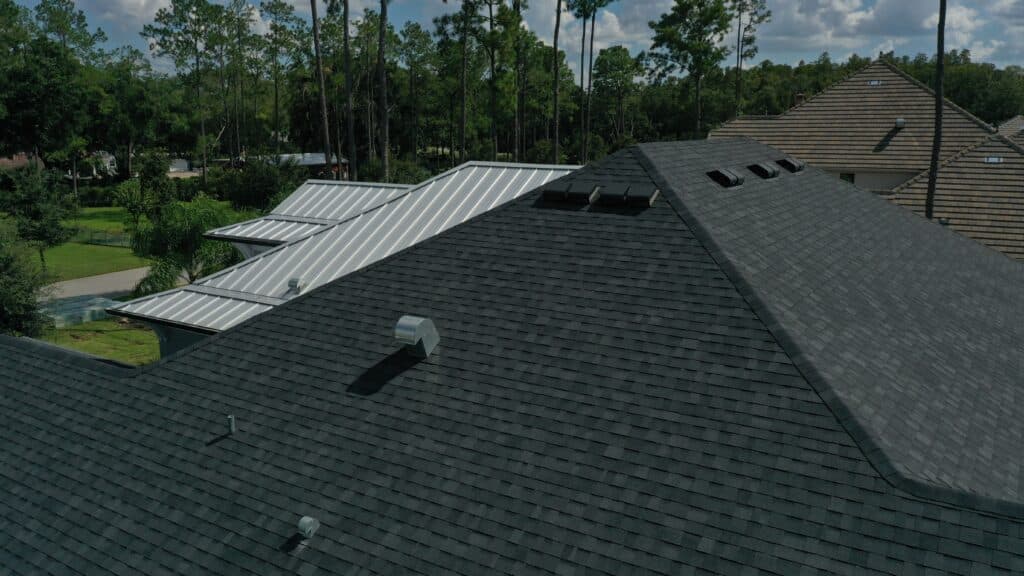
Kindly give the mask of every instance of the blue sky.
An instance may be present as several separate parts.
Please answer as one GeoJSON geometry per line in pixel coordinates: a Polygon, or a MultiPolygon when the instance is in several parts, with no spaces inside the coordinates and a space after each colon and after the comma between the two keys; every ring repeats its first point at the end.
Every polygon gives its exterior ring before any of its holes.
{"type": "MultiPolygon", "coordinates": [[[[789,63],[813,59],[826,50],[836,58],[844,58],[850,54],[874,55],[881,51],[895,50],[899,54],[933,53],[934,49],[934,25],[937,21],[938,0],[767,0],[774,17],[759,33],[760,54],[757,58],[789,63]]],[[[969,48],[976,59],[993,62],[1000,66],[1015,64],[1024,66],[1024,0],[949,0],[946,44],[950,48],[969,48]]],[[[647,23],[668,9],[673,0],[618,0],[598,18],[597,47],[622,44],[636,52],[648,48],[650,33],[647,23]]],[[[145,48],[138,32],[168,0],[74,0],[87,13],[91,25],[103,27],[114,45],[131,44],[145,48]]],[[[428,25],[434,16],[452,10],[457,2],[445,4],[440,0],[392,0],[391,16],[397,23],[412,19],[428,25]]],[[[528,26],[544,38],[551,38],[555,0],[529,0],[528,26]]],[[[565,14],[560,38],[575,69],[578,65],[580,22],[565,14]]],[[[351,0],[354,10],[380,5],[376,0],[351,0]]],[[[301,14],[309,15],[309,0],[292,0],[301,14]]],[[[38,0],[19,0],[23,4],[30,7],[38,0]]]]}

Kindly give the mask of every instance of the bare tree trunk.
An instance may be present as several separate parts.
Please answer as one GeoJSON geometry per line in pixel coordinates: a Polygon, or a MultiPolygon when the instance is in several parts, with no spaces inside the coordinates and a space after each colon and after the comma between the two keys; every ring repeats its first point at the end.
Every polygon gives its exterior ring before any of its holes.
{"type": "Polygon", "coordinates": [[[274,121],[275,143],[275,154],[280,154],[280,101],[279,97],[280,85],[280,72],[279,68],[275,66],[274,77],[274,121]]]}
{"type": "Polygon", "coordinates": [[[410,83],[409,89],[410,93],[410,98],[413,108],[412,135],[411,141],[412,155],[411,159],[415,162],[418,158],[419,131],[420,123],[420,104],[417,98],[416,89],[416,75],[413,66],[410,65],[409,75],[410,83]]]}
{"type": "Polygon", "coordinates": [[[523,147],[524,113],[525,102],[524,81],[524,55],[521,26],[522,20],[522,0],[514,0],[514,10],[516,17],[515,51],[516,55],[516,70],[515,74],[517,91],[516,110],[514,122],[513,151],[513,161],[518,162],[520,158],[520,153],[523,147]]]}
{"type": "Polygon", "coordinates": [[[944,36],[946,17],[946,0],[940,0],[940,6],[937,36],[937,57],[936,70],[934,134],[925,206],[925,215],[928,220],[933,219],[934,201],[936,189],[942,138],[942,126],[944,107],[944,36]]]}
{"type": "Polygon", "coordinates": [[[580,66],[579,70],[580,76],[580,163],[585,165],[586,149],[586,145],[584,136],[586,123],[585,114],[585,76],[586,54],[587,24],[588,14],[584,11],[582,23],[580,66]]]}
{"type": "Polygon", "coordinates": [[[200,54],[198,46],[198,42],[194,45],[195,55],[195,68],[194,68],[196,79],[196,109],[200,119],[200,138],[202,165],[202,170],[203,188],[207,189],[208,185],[207,166],[208,168],[205,123],[205,115],[203,111],[202,101],[201,86],[200,54]]]}
{"type": "Polygon", "coordinates": [[[587,163],[589,158],[589,145],[591,117],[592,113],[591,106],[592,77],[593,73],[594,57],[594,44],[596,33],[596,26],[595,28],[597,14],[596,10],[591,16],[590,53],[588,71],[588,75],[586,95],[586,112],[584,128],[584,149],[583,164],[587,163]]]}
{"type": "Polygon", "coordinates": [[[695,75],[696,117],[696,132],[695,137],[699,138],[701,132],[702,120],[702,75],[695,75]]]}
{"type": "Polygon", "coordinates": [[[559,164],[559,96],[560,73],[558,44],[562,7],[562,0],[556,0],[556,20],[554,32],[553,53],[553,131],[553,154],[552,163],[556,165],[559,164]]]}
{"type": "Polygon", "coordinates": [[[387,81],[385,52],[386,46],[386,34],[388,22],[388,0],[381,0],[381,6],[378,45],[378,71],[380,120],[379,124],[384,182],[390,182],[389,158],[390,154],[389,147],[389,117],[387,93],[387,81]]]}
{"type": "Polygon", "coordinates": [[[349,159],[349,179],[358,181],[358,162],[357,164],[354,124],[353,101],[349,23],[350,14],[349,9],[349,0],[344,0],[343,7],[344,15],[344,29],[343,33],[346,103],[346,131],[348,143],[349,159]]]}
{"type": "Polygon", "coordinates": [[[488,50],[490,69],[489,87],[490,97],[490,134],[492,151],[491,152],[492,161],[497,161],[498,149],[497,122],[497,96],[496,73],[496,58],[495,47],[493,44],[494,22],[493,3],[488,2],[489,22],[489,28],[490,36],[488,40],[488,50]]]}
{"type": "Polygon", "coordinates": [[[737,8],[737,37],[736,60],[735,98],[736,102],[736,116],[738,117],[742,114],[741,97],[742,93],[741,89],[742,75],[742,50],[743,46],[742,37],[742,29],[743,9],[742,5],[737,8]]]}
{"type": "Polygon", "coordinates": [[[461,108],[460,131],[460,163],[465,162],[467,153],[466,146],[467,114],[467,100],[468,96],[467,83],[468,51],[468,24],[465,4],[461,16],[461,30],[460,34],[461,52],[461,70],[460,74],[461,90],[461,108]]]}
{"type": "Polygon", "coordinates": [[[318,22],[316,0],[310,0],[312,25],[315,51],[315,59],[320,95],[321,118],[323,133],[323,144],[325,156],[325,162],[329,171],[333,167],[328,114],[327,115],[326,92],[321,50],[320,45],[319,24],[318,22]]]}

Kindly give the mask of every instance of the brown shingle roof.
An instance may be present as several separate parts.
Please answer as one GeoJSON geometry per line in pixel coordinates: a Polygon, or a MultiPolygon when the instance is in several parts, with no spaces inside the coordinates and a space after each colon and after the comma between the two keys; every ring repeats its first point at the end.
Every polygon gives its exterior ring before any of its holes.
{"type": "Polygon", "coordinates": [[[1021,136],[1022,131],[1024,131],[1024,115],[1018,115],[999,125],[998,129],[1000,134],[1010,137],[1021,136]]]}
{"type": "MultiPolygon", "coordinates": [[[[952,157],[941,165],[937,178],[934,217],[948,219],[950,228],[1017,259],[1024,259],[1024,149],[1003,136],[992,136],[952,157]]],[[[929,175],[926,171],[898,188],[892,197],[892,201],[923,215],[929,175]]]]}
{"type": "MultiPolygon", "coordinates": [[[[894,66],[882,61],[877,61],[780,116],[739,118],[720,127],[709,135],[710,139],[743,136],[750,137],[789,153],[821,168],[844,171],[918,172],[929,167],[934,123],[934,92],[894,66]],[[894,130],[897,117],[908,121],[902,130],[894,130]]],[[[942,158],[946,158],[997,131],[993,127],[948,101],[944,115],[942,158]]]]}

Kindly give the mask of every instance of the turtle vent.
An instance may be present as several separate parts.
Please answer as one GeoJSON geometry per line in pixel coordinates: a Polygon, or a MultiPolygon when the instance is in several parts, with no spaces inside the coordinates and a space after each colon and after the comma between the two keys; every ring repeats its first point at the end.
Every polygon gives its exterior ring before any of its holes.
{"type": "Polygon", "coordinates": [[[730,169],[720,168],[707,173],[710,178],[721,186],[727,188],[731,188],[739,186],[744,183],[744,177],[738,173],[731,170],[730,169]]]}

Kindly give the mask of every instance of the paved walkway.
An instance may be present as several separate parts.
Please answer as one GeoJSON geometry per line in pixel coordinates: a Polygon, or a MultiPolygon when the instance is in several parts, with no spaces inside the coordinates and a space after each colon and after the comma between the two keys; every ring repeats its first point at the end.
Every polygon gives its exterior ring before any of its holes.
{"type": "Polygon", "coordinates": [[[149,267],[143,267],[122,271],[59,282],[49,286],[48,299],[68,298],[87,295],[109,297],[114,297],[126,294],[132,291],[136,285],[148,273],[149,267]]]}

